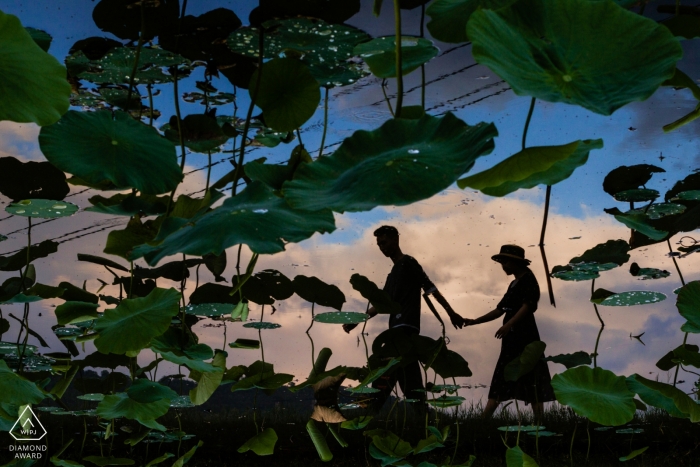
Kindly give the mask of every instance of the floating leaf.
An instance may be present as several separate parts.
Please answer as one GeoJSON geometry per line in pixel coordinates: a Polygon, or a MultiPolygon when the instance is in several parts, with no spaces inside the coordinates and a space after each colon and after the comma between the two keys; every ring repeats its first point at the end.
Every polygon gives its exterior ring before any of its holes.
{"type": "Polygon", "coordinates": [[[688,201],[700,201],[700,190],[690,190],[678,193],[674,199],[688,201]]]}
{"type": "Polygon", "coordinates": [[[618,293],[610,292],[603,289],[597,289],[591,299],[591,301],[603,306],[631,306],[655,303],[662,301],[666,299],[666,295],[660,292],[644,291],[633,291],[618,293]]]}
{"type": "Polygon", "coordinates": [[[260,342],[261,341],[257,340],[238,338],[235,342],[229,343],[229,347],[233,348],[244,349],[260,349],[260,342]]]}
{"type": "Polygon", "coordinates": [[[335,230],[334,220],[331,212],[326,210],[313,213],[291,209],[286,202],[275,195],[272,190],[257,182],[252,182],[237,196],[227,198],[221,206],[203,215],[198,219],[188,223],[172,233],[157,245],[143,245],[134,249],[132,259],[144,257],[150,265],[154,265],[163,258],[179,252],[196,256],[202,256],[210,253],[218,255],[227,248],[236,244],[247,244],[254,253],[269,254],[283,251],[285,242],[299,242],[309,237],[318,231],[323,233],[335,230]]]}
{"type": "Polygon", "coordinates": [[[74,204],[63,201],[59,201],[40,199],[26,199],[8,205],[5,209],[10,214],[26,217],[35,218],[57,218],[70,216],[77,212],[79,208],[74,204]]]}
{"type": "Polygon", "coordinates": [[[614,197],[618,193],[629,190],[633,190],[643,186],[649,181],[654,173],[662,173],[666,171],[662,168],[647,164],[639,164],[631,166],[621,166],[614,169],[607,174],[603,182],[603,187],[604,191],[614,197]]]}
{"type": "Polygon", "coordinates": [[[544,426],[526,425],[512,425],[508,426],[504,426],[496,428],[500,431],[507,432],[519,432],[517,431],[526,432],[536,432],[539,430],[543,430],[547,427],[544,426]]]}
{"type": "Polygon", "coordinates": [[[614,194],[613,196],[617,201],[626,202],[637,202],[652,201],[659,197],[659,193],[657,190],[642,188],[637,188],[635,189],[625,190],[614,194]]]}
{"type": "Polygon", "coordinates": [[[234,304],[222,303],[203,303],[201,304],[193,304],[187,305],[184,309],[187,314],[200,316],[215,317],[230,314],[234,308],[234,304]]]}
{"type": "Polygon", "coordinates": [[[122,417],[138,421],[146,426],[164,430],[164,427],[156,422],[155,419],[165,414],[169,408],[169,399],[161,399],[154,402],[144,403],[139,402],[132,399],[125,393],[118,393],[111,395],[106,395],[104,399],[100,402],[96,410],[96,414],[101,417],[110,420],[122,417]]]}
{"type": "Polygon", "coordinates": [[[686,206],[680,204],[670,203],[662,203],[658,204],[652,204],[645,208],[634,209],[628,212],[637,212],[645,214],[649,219],[654,220],[660,219],[672,215],[682,214],[686,210],[686,206]]]}
{"type": "Polygon", "coordinates": [[[589,419],[595,423],[614,426],[622,425],[631,421],[636,410],[633,400],[634,394],[628,390],[624,377],[616,375],[610,371],[599,368],[592,368],[585,366],[574,367],[554,376],[551,383],[556,397],[559,402],[572,408],[576,413],[589,419]]]}
{"type": "Polygon", "coordinates": [[[636,392],[642,401],[649,405],[666,410],[671,416],[685,418],[689,418],[692,423],[700,422],[700,406],[692,399],[682,391],[672,385],[650,380],[635,374],[627,378],[627,384],[630,390],[636,392]]]}
{"type": "Polygon", "coordinates": [[[506,454],[506,463],[507,467],[538,467],[538,465],[534,459],[530,456],[523,452],[519,446],[515,446],[515,447],[507,449],[506,454]]]}
{"type": "Polygon", "coordinates": [[[64,325],[71,324],[97,318],[99,316],[97,312],[98,305],[84,302],[67,301],[56,308],[54,312],[56,316],[59,325],[64,325]]]}
{"type": "Polygon", "coordinates": [[[332,155],[298,167],[293,181],[284,183],[283,190],[285,198],[291,205],[300,209],[316,210],[329,208],[337,212],[369,210],[379,205],[406,205],[429,197],[448,187],[460,176],[471,168],[476,158],[490,152],[494,146],[493,139],[497,134],[495,125],[480,123],[475,126],[469,126],[449,112],[442,118],[426,116],[418,120],[400,119],[389,120],[378,129],[370,132],[360,130],[345,140],[338,150],[332,155]],[[372,186],[372,191],[365,190],[365,186],[372,186]]]}
{"type": "Polygon", "coordinates": [[[467,41],[466,26],[473,12],[480,8],[495,9],[505,6],[513,0],[437,0],[432,2],[425,12],[431,19],[427,24],[427,28],[432,36],[439,41],[451,43],[459,43],[467,41]]]}
{"type": "Polygon", "coordinates": [[[689,324],[700,328],[700,281],[692,281],[683,286],[679,292],[676,305],[681,316],[687,320],[689,324]]]}
{"type": "Polygon", "coordinates": [[[159,383],[145,379],[136,379],[126,392],[130,399],[142,403],[146,403],[155,402],[164,399],[170,400],[175,398],[178,394],[170,388],[159,383]]]}
{"type": "Polygon", "coordinates": [[[516,94],[532,96],[545,101],[575,104],[604,115],[610,115],[617,109],[633,101],[646,100],[666,80],[673,75],[676,62],[682,57],[682,49],[668,29],[653,20],[625,10],[612,2],[592,2],[588,0],[572,0],[565,2],[554,0],[521,0],[499,10],[478,10],[473,13],[467,26],[467,34],[472,42],[472,53],[477,62],[487,66],[508,82],[516,94]],[[608,47],[614,41],[615,47],[608,47]]]}
{"type": "MultiPolygon", "coordinates": [[[[131,75],[136,57],[136,48],[119,46],[111,50],[98,60],[92,61],[86,60],[82,52],[74,53],[66,58],[66,65],[71,72],[77,73],[76,77],[97,84],[121,84],[128,85],[131,80],[131,75]]],[[[181,65],[189,65],[189,61],[181,56],[158,48],[142,47],[139,56],[139,64],[134,82],[136,84],[154,84],[171,82],[175,79],[173,75],[164,73],[162,67],[173,67],[181,65]]],[[[126,103],[127,94],[119,93],[110,97],[117,97],[119,106],[133,108],[134,103],[126,103]]],[[[179,78],[188,73],[187,68],[180,68],[179,78]]],[[[141,107],[138,102],[136,108],[141,107]]],[[[134,98],[140,99],[137,94],[134,98]]]]}
{"type": "Polygon", "coordinates": [[[251,328],[260,330],[265,329],[276,329],[281,327],[281,325],[277,323],[265,322],[250,322],[252,323],[247,323],[242,326],[246,328],[251,328]]]}
{"type": "Polygon", "coordinates": [[[514,359],[505,366],[504,373],[506,381],[516,381],[521,377],[533,370],[543,355],[546,345],[543,341],[535,341],[526,345],[521,355],[514,359]]]}
{"type": "Polygon", "coordinates": [[[124,299],[115,309],[107,309],[100,320],[96,322],[95,330],[100,334],[94,342],[99,351],[106,353],[110,352],[120,354],[129,351],[137,351],[148,346],[152,338],[162,334],[168,329],[172,317],[178,313],[179,309],[178,304],[180,297],[179,292],[173,288],[168,289],[156,288],[144,298],[124,299]]]}
{"type": "Polygon", "coordinates": [[[244,443],[238,450],[239,453],[243,453],[252,450],[257,455],[261,456],[273,454],[275,445],[278,439],[277,435],[274,429],[270,428],[265,428],[259,433],[244,443]]]}
{"type": "Polygon", "coordinates": [[[157,194],[171,191],[184,178],[177,162],[175,147],[171,143],[159,136],[156,130],[135,120],[124,112],[105,111],[87,112],[70,111],[56,124],[42,129],[39,136],[40,147],[47,159],[59,168],[91,183],[99,183],[107,179],[120,188],[134,188],[145,194],[157,194]],[[142,154],[149,154],[146,159],[142,154]]]}
{"type": "Polygon", "coordinates": [[[42,50],[23,27],[17,17],[0,12],[0,41],[4,44],[0,67],[3,71],[3,77],[0,83],[0,121],[7,120],[22,123],[32,122],[42,126],[53,124],[69,109],[70,86],[66,79],[66,70],[55,58],[42,50]]]}
{"type": "Polygon", "coordinates": [[[551,277],[557,278],[562,280],[571,281],[582,281],[594,279],[600,277],[598,271],[594,270],[583,270],[577,269],[569,265],[565,266],[555,266],[552,268],[551,277]]]}
{"type": "Polygon", "coordinates": [[[25,199],[46,199],[59,201],[64,199],[70,190],[64,173],[48,162],[22,162],[14,157],[9,156],[0,158],[0,192],[15,202],[25,199]]]}
{"type": "MultiPolygon", "coordinates": [[[[219,147],[225,143],[229,138],[224,134],[215,117],[204,114],[192,114],[185,117],[181,120],[179,126],[182,130],[182,136],[185,146],[195,152],[203,153],[207,153],[207,151],[218,152],[219,147]]],[[[164,133],[166,138],[176,144],[180,143],[180,135],[178,129],[177,117],[173,116],[168,124],[160,128],[164,133]]]]}
{"type": "Polygon", "coordinates": [[[378,313],[383,314],[393,314],[401,312],[401,306],[392,299],[387,292],[381,289],[373,282],[366,277],[356,273],[351,276],[350,282],[353,288],[361,293],[364,298],[368,300],[378,313]]]}
{"type": "Polygon", "coordinates": [[[541,184],[549,186],[561,182],[570,176],[576,168],[586,163],[590,150],[603,148],[603,143],[602,139],[577,141],[561,146],[528,147],[491,168],[484,171],[459,180],[457,183],[460,188],[472,187],[492,196],[503,196],[523,188],[531,188],[541,184]]]}
{"type": "Polygon", "coordinates": [[[193,370],[201,372],[222,372],[221,368],[214,367],[212,364],[204,362],[214,356],[212,349],[208,345],[194,342],[192,338],[188,337],[184,341],[180,330],[170,327],[166,332],[159,335],[152,340],[150,344],[150,348],[153,352],[158,353],[167,361],[180,365],[184,365],[193,370]]]}
{"type": "MultiPolygon", "coordinates": [[[[396,78],[396,36],[387,36],[375,38],[354,47],[354,55],[360,56],[367,64],[374,75],[380,78],[396,78]]],[[[438,55],[439,51],[429,40],[423,38],[408,36],[401,36],[402,71],[402,75],[408,74],[438,55]]]]}
{"type": "Polygon", "coordinates": [[[580,256],[572,258],[569,262],[572,265],[581,269],[601,271],[611,269],[607,267],[602,268],[597,265],[605,265],[609,263],[614,263],[613,266],[620,266],[628,261],[630,257],[628,253],[630,249],[629,244],[623,240],[611,240],[597,245],[593,248],[588,250],[580,256]]]}
{"type": "Polygon", "coordinates": [[[427,403],[433,406],[443,408],[458,406],[462,404],[466,399],[460,396],[452,396],[444,395],[435,399],[431,399],[427,400],[427,403]]]}
{"type": "Polygon", "coordinates": [[[550,356],[543,359],[546,361],[550,361],[556,363],[563,364],[567,369],[582,365],[589,365],[592,363],[591,356],[587,352],[579,351],[572,354],[561,354],[554,356],[550,356]]]}
{"type": "Polygon", "coordinates": [[[649,447],[647,446],[636,450],[634,450],[627,455],[619,458],[620,461],[627,461],[632,459],[640,455],[646,451],[649,447]]]}
{"type": "Polygon", "coordinates": [[[77,396],[76,397],[77,399],[89,401],[96,401],[98,402],[103,400],[105,396],[104,394],[100,393],[87,393],[89,394],[85,394],[77,396]]]}
{"type": "Polygon", "coordinates": [[[117,194],[109,198],[98,195],[89,198],[89,202],[94,205],[85,209],[87,211],[120,216],[129,216],[142,215],[146,216],[164,214],[166,210],[168,199],[167,197],[159,197],[151,195],[144,195],[136,196],[132,194],[117,194]]]}
{"type": "MultiPolygon", "coordinates": [[[[26,266],[27,261],[31,262],[37,259],[47,257],[58,251],[58,243],[50,240],[45,240],[38,244],[23,248],[18,252],[8,257],[0,256],[0,271],[18,271],[26,266]]],[[[21,285],[20,288],[15,293],[19,292],[21,285]]]]}
{"type": "MultiPolygon", "coordinates": [[[[265,23],[266,30],[264,44],[263,57],[269,59],[282,56],[291,57],[299,57],[300,61],[307,65],[311,73],[321,86],[330,88],[352,84],[366,74],[359,65],[348,61],[354,54],[353,50],[356,45],[371,38],[361,30],[342,24],[329,24],[319,19],[299,17],[289,19],[269,21],[265,23]]],[[[231,34],[227,42],[231,50],[242,55],[257,59],[259,38],[257,28],[249,27],[239,29],[231,34]]]]}
{"type": "Polygon", "coordinates": [[[276,58],[265,63],[260,71],[262,75],[259,90],[256,85],[259,71],[255,72],[251,78],[250,95],[256,97],[255,103],[262,110],[268,125],[278,131],[292,131],[300,127],[313,116],[320,101],[320,90],[319,85],[307,67],[298,60],[291,58],[276,58]]]}
{"type": "Polygon", "coordinates": [[[364,322],[368,319],[368,315],[366,313],[354,312],[345,312],[340,311],[336,312],[332,312],[318,314],[314,317],[314,321],[322,323],[335,324],[356,324],[364,322]]]}
{"type": "Polygon", "coordinates": [[[662,231],[657,229],[649,223],[649,218],[646,214],[633,210],[623,213],[617,208],[613,208],[609,209],[605,209],[605,212],[612,215],[619,221],[631,229],[638,231],[642,234],[654,240],[663,240],[668,235],[668,231],[662,231]]]}
{"type": "Polygon", "coordinates": [[[665,270],[661,270],[656,268],[640,268],[637,263],[632,263],[630,270],[631,275],[639,278],[640,280],[657,279],[665,278],[670,276],[670,272],[665,270]]]}
{"type": "Polygon", "coordinates": [[[326,283],[314,276],[309,277],[302,275],[298,275],[292,280],[292,285],[296,294],[306,301],[333,308],[340,310],[343,304],[346,300],[344,295],[337,286],[326,283]]]}

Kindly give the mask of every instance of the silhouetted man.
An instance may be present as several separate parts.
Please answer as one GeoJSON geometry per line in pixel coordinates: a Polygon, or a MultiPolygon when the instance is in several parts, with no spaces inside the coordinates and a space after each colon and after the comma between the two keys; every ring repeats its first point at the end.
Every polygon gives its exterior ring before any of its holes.
{"type": "MultiPolygon", "coordinates": [[[[412,257],[403,253],[399,245],[399,234],[396,228],[392,226],[384,225],[374,231],[377,244],[381,252],[392,260],[393,266],[387,278],[383,289],[401,308],[400,312],[389,316],[389,329],[400,329],[408,335],[417,335],[420,331],[421,303],[421,289],[428,294],[432,294],[447,312],[453,325],[457,328],[461,328],[464,322],[463,318],[453,311],[451,307],[427,276],[418,262],[412,257]]],[[[398,381],[403,393],[406,398],[425,401],[425,392],[415,390],[424,390],[421,368],[418,361],[414,361],[383,376],[372,385],[381,391],[381,396],[376,397],[377,409],[381,407],[398,381]]],[[[378,312],[371,306],[367,312],[370,318],[374,317],[378,312]]],[[[347,332],[355,328],[357,324],[347,324],[342,327],[347,332]]]]}

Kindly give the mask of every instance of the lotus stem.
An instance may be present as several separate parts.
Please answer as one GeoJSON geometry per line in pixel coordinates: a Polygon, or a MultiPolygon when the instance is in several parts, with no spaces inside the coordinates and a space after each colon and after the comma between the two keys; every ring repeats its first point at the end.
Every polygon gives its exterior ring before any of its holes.
{"type": "Polygon", "coordinates": [[[537,99],[533,97],[530,104],[525,124],[522,139],[522,150],[525,150],[526,146],[526,139],[528,131],[535,105],[537,99]]]}
{"type": "Polygon", "coordinates": [[[386,87],[386,79],[384,79],[380,87],[381,87],[384,97],[390,112],[393,118],[395,114],[390,101],[386,92],[385,85],[386,87]]]}
{"type": "Polygon", "coordinates": [[[402,109],[403,97],[403,84],[402,61],[402,57],[401,42],[402,38],[401,33],[401,17],[400,0],[394,0],[395,31],[396,62],[397,95],[395,118],[400,118],[402,109]]]}
{"type": "Polygon", "coordinates": [[[322,158],[326,138],[328,122],[328,108],[329,92],[329,88],[325,86],[324,109],[324,121],[323,128],[322,137],[320,145],[318,158],[322,158]]]}
{"type": "Polygon", "coordinates": [[[573,446],[577,428],[578,423],[575,419],[575,425],[571,440],[570,447],[570,459],[571,465],[572,467],[574,466],[573,459],[573,446]]]}
{"type": "Polygon", "coordinates": [[[147,89],[149,101],[149,126],[153,127],[153,121],[154,117],[153,113],[154,111],[153,104],[153,100],[152,85],[153,84],[149,83],[147,85],[147,89]]]}
{"type": "MultiPolygon", "coordinates": [[[[421,107],[425,112],[425,92],[426,86],[425,65],[421,63],[421,107]]],[[[422,4],[421,7],[420,30],[420,37],[423,38],[424,36],[424,31],[425,9],[425,4],[422,4]]]]}
{"type": "MultiPolygon", "coordinates": [[[[140,6],[140,10],[141,30],[140,32],[136,50],[134,63],[131,74],[129,78],[129,85],[127,94],[126,107],[126,111],[128,114],[131,103],[131,97],[134,85],[135,78],[138,68],[138,62],[139,64],[141,50],[144,42],[145,34],[145,17],[144,2],[141,2],[140,6]]],[[[139,103],[139,109],[140,107],[140,101],[139,103]]]]}
{"type": "Polygon", "coordinates": [[[547,223],[551,192],[551,185],[548,185],[546,191],[544,214],[539,245],[545,271],[551,305],[556,307],[552,283],[544,246],[544,241],[547,223]]]}

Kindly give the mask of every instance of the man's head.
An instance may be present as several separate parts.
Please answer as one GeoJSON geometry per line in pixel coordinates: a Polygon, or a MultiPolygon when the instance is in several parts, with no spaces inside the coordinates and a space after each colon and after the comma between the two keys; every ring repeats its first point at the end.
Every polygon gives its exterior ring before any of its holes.
{"type": "Polygon", "coordinates": [[[377,244],[381,252],[388,257],[392,257],[399,253],[400,253],[399,242],[399,235],[398,231],[394,226],[384,225],[374,231],[374,235],[376,238],[377,244]]]}

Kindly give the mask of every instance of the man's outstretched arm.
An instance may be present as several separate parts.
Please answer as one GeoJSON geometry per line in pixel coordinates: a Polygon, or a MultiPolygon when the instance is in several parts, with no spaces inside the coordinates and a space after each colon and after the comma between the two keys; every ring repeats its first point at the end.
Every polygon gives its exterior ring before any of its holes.
{"type": "Polygon", "coordinates": [[[462,328],[464,324],[464,318],[453,310],[451,306],[448,302],[436,288],[432,294],[438,302],[446,311],[449,317],[451,322],[456,329],[462,328]]]}

